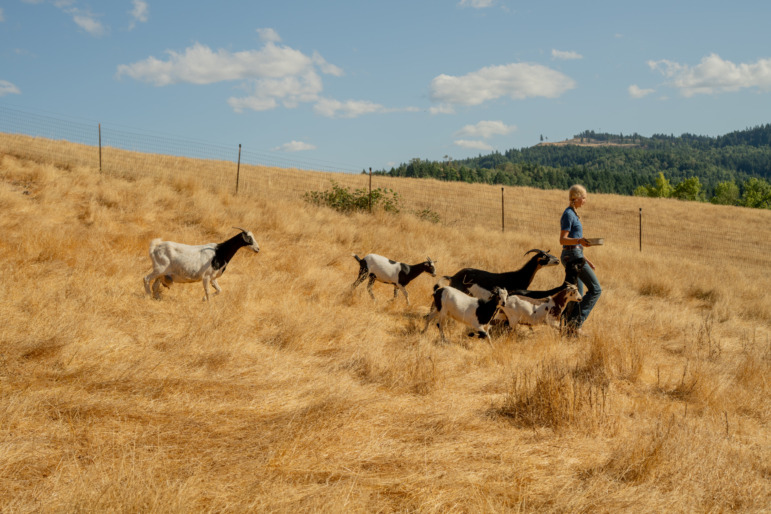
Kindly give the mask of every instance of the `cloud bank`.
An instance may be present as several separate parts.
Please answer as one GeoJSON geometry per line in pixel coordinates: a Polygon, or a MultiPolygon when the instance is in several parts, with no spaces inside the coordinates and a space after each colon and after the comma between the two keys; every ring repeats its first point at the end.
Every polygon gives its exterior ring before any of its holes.
{"type": "Polygon", "coordinates": [[[264,44],[261,49],[233,52],[222,49],[215,50],[198,42],[180,52],[168,49],[164,58],[151,57],[134,63],[119,65],[116,74],[118,78],[126,77],[160,87],[183,83],[202,85],[232,81],[242,81],[241,87],[249,93],[245,96],[228,98],[227,102],[235,112],[241,113],[246,110],[263,111],[279,107],[294,108],[303,103],[314,103],[314,112],[322,116],[333,118],[354,118],[362,115],[412,109],[389,109],[377,103],[364,100],[353,100],[341,101],[322,97],[323,85],[322,75],[340,76],[344,74],[342,69],[328,62],[317,51],[309,56],[300,51],[279,43],[282,39],[274,29],[266,28],[256,30],[264,44]]]}
{"type": "Polygon", "coordinates": [[[557,71],[538,64],[514,63],[514,64],[486,67],[463,76],[440,75],[434,78],[429,86],[431,99],[442,104],[470,106],[478,105],[488,101],[506,97],[517,100],[536,97],[556,98],[575,87],[575,82],[569,77],[557,71]]]}
{"type": "Polygon", "coordinates": [[[764,92],[771,91],[771,59],[760,59],[754,63],[744,63],[736,64],[730,61],[723,60],[719,55],[713,53],[703,58],[700,63],[692,67],[688,65],[666,60],[648,61],[648,65],[652,70],[657,71],[669,80],[668,84],[673,87],[679,89],[681,94],[687,98],[698,94],[715,94],[729,92],[734,92],[744,89],[755,88],[764,92]]]}

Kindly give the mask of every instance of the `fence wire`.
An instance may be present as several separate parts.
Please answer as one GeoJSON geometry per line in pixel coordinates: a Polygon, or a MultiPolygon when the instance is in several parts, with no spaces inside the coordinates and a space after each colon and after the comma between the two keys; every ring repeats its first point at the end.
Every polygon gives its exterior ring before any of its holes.
{"type": "MultiPolygon", "coordinates": [[[[87,166],[112,174],[187,178],[242,195],[272,199],[299,199],[307,192],[328,190],[334,182],[352,189],[370,188],[370,177],[358,170],[348,169],[327,162],[291,160],[269,153],[193,140],[125,130],[0,106],[0,151],[39,161],[69,166],[87,166]]],[[[636,202],[620,201],[613,195],[591,195],[589,203],[581,212],[588,237],[605,237],[607,245],[648,252],[690,254],[697,260],[719,264],[722,260],[733,259],[753,267],[771,265],[771,243],[766,236],[771,225],[771,212],[693,203],[693,209],[683,209],[683,203],[676,200],[636,198],[636,202]]],[[[445,225],[504,230],[509,233],[526,233],[536,240],[557,241],[559,218],[567,203],[567,194],[563,191],[402,178],[374,175],[371,179],[372,188],[390,189],[399,194],[402,211],[434,213],[445,225]]]]}

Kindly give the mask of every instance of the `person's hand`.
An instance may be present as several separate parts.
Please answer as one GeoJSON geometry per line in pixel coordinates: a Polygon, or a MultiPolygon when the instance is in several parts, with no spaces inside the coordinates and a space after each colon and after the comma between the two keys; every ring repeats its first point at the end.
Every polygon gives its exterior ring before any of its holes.
{"type": "Polygon", "coordinates": [[[594,270],[596,269],[594,264],[590,261],[587,259],[585,259],[587,265],[588,264],[592,270],[594,270]]]}
{"type": "Polygon", "coordinates": [[[589,247],[592,246],[590,242],[586,239],[585,238],[581,238],[579,241],[579,245],[580,244],[583,246],[589,247]]]}

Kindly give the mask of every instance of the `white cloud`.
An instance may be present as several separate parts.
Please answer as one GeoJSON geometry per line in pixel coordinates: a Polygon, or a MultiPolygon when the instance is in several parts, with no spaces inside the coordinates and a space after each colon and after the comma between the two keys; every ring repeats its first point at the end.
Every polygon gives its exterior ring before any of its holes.
{"type": "Polygon", "coordinates": [[[260,50],[252,50],[233,53],[222,49],[215,51],[199,43],[187,48],[183,53],[167,50],[168,60],[164,61],[153,57],[128,65],[118,65],[118,77],[123,75],[159,86],[181,83],[208,84],[223,81],[263,78],[281,78],[301,75],[313,70],[311,58],[296,50],[283,46],[278,46],[269,42],[260,50]]]}
{"type": "Polygon", "coordinates": [[[453,142],[457,146],[468,149],[491,151],[495,149],[491,146],[483,141],[461,140],[457,140],[453,142]]]}
{"type": "Polygon", "coordinates": [[[455,114],[455,110],[453,106],[448,104],[442,104],[435,107],[430,107],[429,111],[431,115],[438,114],[455,114]]]}
{"type": "Polygon", "coordinates": [[[317,101],[323,88],[322,80],[314,70],[310,69],[302,75],[292,75],[279,78],[268,78],[251,81],[247,87],[250,88],[250,95],[242,98],[230,97],[227,102],[237,113],[247,109],[258,111],[269,110],[278,106],[279,100],[286,108],[295,108],[301,103],[317,101]]]}
{"type": "Polygon", "coordinates": [[[337,66],[331,64],[326,61],[318,52],[314,51],[312,57],[312,62],[319,67],[319,68],[323,73],[335,76],[343,76],[344,74],[343,70],[337,66]]]}
{"type": "Polygon", "coordinates": [[[97,20],[95,16],[89,13],[80,13],[80,11],[74,11],[69,14],[73,14],[73,21],[82,29],[91,35],[96,37],[100,37],[106,34],[106,29],[99,20],[97,20]]]}
{"type": "MultiPolygon", "coordinates": [[[[99,16],[92,13],[87,9],[81,9],[76,6],[76,0],[53,0],[51,4],[66,14],[71,15],[73,20],[82,30],[95,37],[100,37],[108,33],[108,28],[101,23],[98,18],[99,16]]],[[[32,4],[42,4],[45,0],[21,0],[25,3],[32,4]]]]}
{"type": "Polygon", "coordinates": [[[644,97],[655,92],[655,89],[643,89],[634,84],[629,86],[628,90],[629,94],[632,98],[639,99],[644,97]]]}
{"type": "Polygon", "coordinates": [[[116,77],[127,77],[158,86],[166,86],[181,83],[189,83],[202,85],[228,81],[242,81],[241,87],[249,92],[245,97],[228,97],[227,102],[236,113],[247,110],[264,111],[279,107],[294,108],[303,103],[313,103],[315,113],[332,118],[353,118],[366,114],[399,111],[414,112],[417,108],[389,109],[374,102],[363,100],[349,100],[344,102],[322,97],[323,85],[321,74],[343,76],[343,69],[329,63],[316,51],[310,56],[284,45],[276,44],[281,39],[274,29],[258,29],[261,38],[266,41],[263,47],[257,50],[234,52],[221,49],[215,51],[205,45],[197,43],[181,52],[167,50],[165,59],[152,57],[133,63],[118,66],[116,77]]]}
{"type": "Polygon", "coordinates": [[[553,59],[566,60],[572,60],[583,59],[582,55],[574,51],[560,51],[553,48],[551,53],[553,59]]]}
{"type": "Polygon", "coordinates": [[[313,106],[316,113],[329,118],[354,118],[366,114],[390,112],[384,106],[369,101],[351,100],[344,102],[332,99],[322,98],[313,106]]]}
{"type": "Polygon", "coordinates": [[[320,98],[314,106],[314,111],[320,115],[331,118],[354,118],[368,114],[380,114],[398,112],[420,112],[423,110],[417,107],[388,108],[380,104],[364,100],[348,100],[344,102],[327,98],[320,98]]]}
{"type": "Polygon", "coordinates": [[[460,0],[459,5],[463,6],[467,6],[478,9],[485,8],[492,6],[495,2],[495,0],[460,0]]]}
{"type": "Polygon", "coordinates": [[[240,98],[232,97],[227,100],[228,103],[236,113],[241,113],[246,110],[263,111],[275,109],[278,105],[277,99],[266,96],[248,96],[240,98]]]}
{"type": "Polygon", "coordinates": [[[4,22],[5,20],[2,7],[1,9],[0,7],[0,22],[4,22]]]}
{"type": "Polygon", "coordinates": [[[0,80],[0,97],[1,97],[7,94],[21,94],[21,91],[12,83],[8,81],[4,80],[0,80]]]}
{"type": "Polygon", "coordinates": [[[315,150],[317,146],[299,141],[292,140],[292,141],[284,144],[277,147],[273,148],[274,151],[295,152],[302,151],[315,150]]]}
{"type": "Polygon", "coordinates": [[[456,135],[461,136],[481,137],[485,139],[488,139],[496,135],[505,135],[516,130],[516,126],[507,126],[501,121],[481,121],[474,125],[467,125],[457,132],[456,135]]]}
{"type": "MultiPolygon", "coordinates": [[[[316,51],[310,57],[297,50],[274,43],[280,39],[274,29],[258,29],[261,37],[267,41],[261,49],[232,52],[221,49],[215,51],[207,46],[197,43],[181,52],[169,50],[165,60],[152,57],[130,64],[118,66],[117,77],[127,76],[136,80],[162,86],[180,83],[205,84],[227,81],[245,81],[244,87],[250,92],[246,97],[231,97],[226,101],[237,113],[246,110],[264,111],[276,108],[280,104],[291,109],[305,102],[317,102],[324,87],[319,73],[339,76],[344,73],[340,68],[329,63],[316,51]]],[[[353,105],[346,109],[345,105],[337,108],[346,117],[352,117],[351,113],[362,107],[353,105]]]]}
{"type": "Polygon", "coordinates": [[[261,28],[256,30],[259,35],[261,40],[265,42],[270,42],[277,43],[281,41],[280,37],[276,30],[272,28],[261,28]]]}
{"type": "Polygon", "coordinates": [[[569,77],[559,72],[538,64],[516,63],[505,65],[487,67],[460,77],[451,76],[443,74],[436,77],[432,80],[430,87],[432,99],[438,102],[455,105],[478,105],[484,102],[507,96],[513,99],[524,99],[530,97],[539,97],[555,98],[575,87],[575,82],[569,77]]]}
{"type": "Polygon", "coordinates": [[[724,60],[714,53],[703,58],[700,63],[692,67],[667,60],[648,61],[648,65],[652,70],[657,71],[670,80],[670,85],[680,90],[681,94],[686,97],[690,97],[696,94],[714,94],[726,92],[735,92],[745,88],[756,88],[762,91],[771,91],[771,59],[760,59],[754,63],[742,63],[738,64],[724,60]]]}
{"type": "Polygon", "coordinates": [[[146,23],[149,18],[149,11],[148,2],[141,0],[132,0],[133,8],[130,13],[133,18],[129,25],[129,30],[133,30],[135,27],[137,22],[146,23]]]}

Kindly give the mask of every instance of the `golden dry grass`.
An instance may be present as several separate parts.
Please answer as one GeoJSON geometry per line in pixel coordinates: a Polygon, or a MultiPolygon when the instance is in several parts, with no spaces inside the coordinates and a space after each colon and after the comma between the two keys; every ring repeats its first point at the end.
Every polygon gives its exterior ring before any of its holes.
{"type": "MultiPolygon", "coordinates": [[[[767,299],[771,281],[763,259],[709,259],[711,241],[641,253],[631,243],[590,249],[604,292],[585,328],[591,336],[577,341],[561,339],[547,327],[495,335],[493,347],[466,338],[460,326],[450,327],[451,344],[441,345],[434,327],[421,335],[433,280],[425,274],[409,286],[413,307],[390,301],[391,288],[377,284],[374,304],[363,289],[348,291],[358,268],[349,254],[375,252],[412,263],[431,255],[444,275],[468,265],[496,270],[516,269],[524,263],[523,252],[534,247],[556,247],[555,219],[532,231],[475,227],[473,211],[467,223],[428,224],[407,213],[344,216],[327,209],[310,207],[291,194],[264,194],[248,188],[239,195],[199,174],[99,171],[90,166],[25,155],[23,146],[0,155],[0,256],[4,271],[0,292],[0,499],[3,511],[126,511],[567,512],[671,512],[766,511],[771,504],[771,307],[767,299]],[[225,240],[235,225],[252,229],[263,251],[257,255],[239,251],[220,282],[224,293],[203,304],[201,284],[175,284],[158,302],[145,295],[141,279],[151,268],[146,248],[154,236],[191,243],[225,240]]],[[[737,233],[754,226],[763,233],[743,235],[759,241],[768,236],[767,212],[650,200],[649,208],[737,233]]],[[[589,231],[618,212],[636,211],[629,198],[593,195],[584,220],[589,231]]],[[[558,217],[565,193],[520,189],[517,203],[552,202],[558,217]]],[[[500,194],[497,187],[440,184],[458,198],[500,194]]],[[[548,288],[561,281],[561,267],[538,273],[534,285],[548,288]]],[[[314,184],[315,174],[295,171],[296,184],[314,184]]],[[[674,223],[665,228],[674,240],[690,240],[674,223]]],[[[599,233],[613,241],[613,223],[599,233]]]]}

